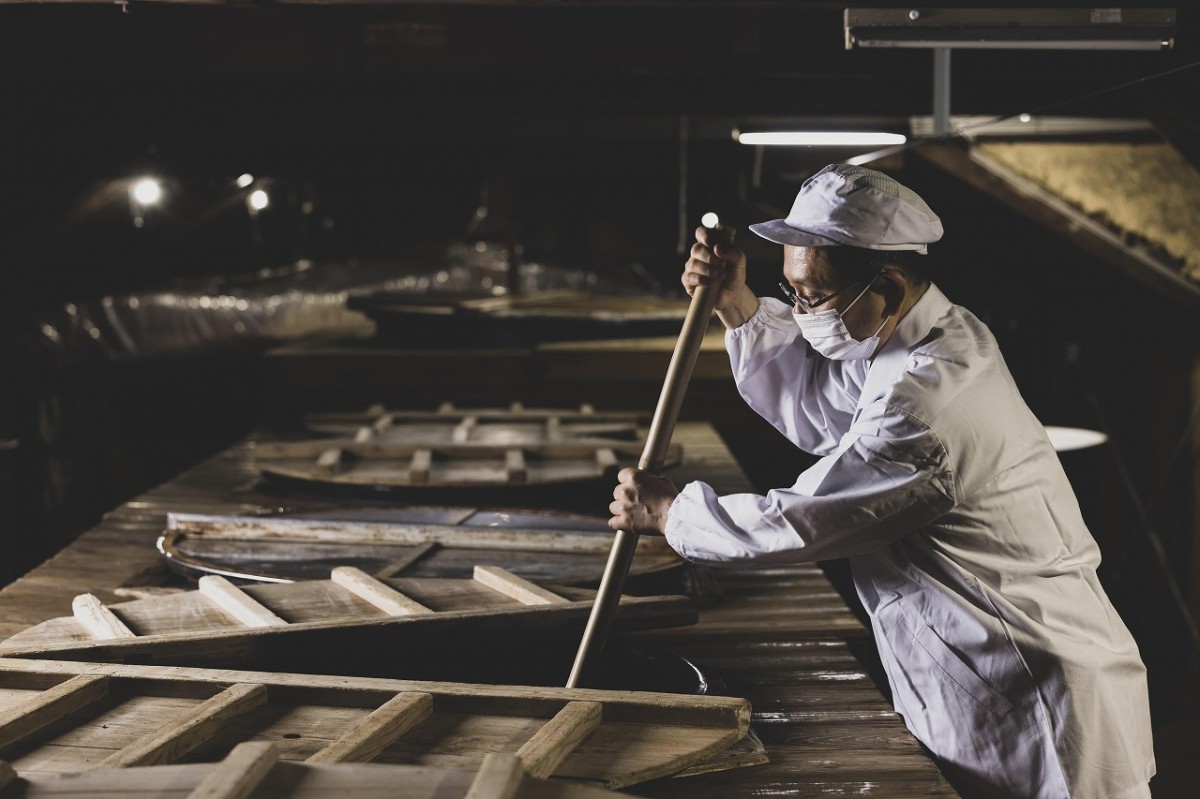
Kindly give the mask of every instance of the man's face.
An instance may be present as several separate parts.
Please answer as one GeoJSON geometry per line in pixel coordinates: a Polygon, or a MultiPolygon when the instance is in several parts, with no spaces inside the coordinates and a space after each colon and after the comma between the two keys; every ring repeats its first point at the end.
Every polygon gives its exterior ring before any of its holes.
{"type": "MultiPolygon", "coordinates": [[[[783,276],[801,298],[815,303],[837,292],[835,297],[817,306],[814,311],[835,310],[842,313],[848,332],[858,340],[874,334],[887,316],[884,299],[881,294],[869,290],[854,302],[868,285],[866,280],[857,282],[840,276],[835,272],[828,258],[828,248],[784,245],[784,257],[783,276]]],[[[792,310],[799,312],[805,310],[798,306],[792,310]]]]}

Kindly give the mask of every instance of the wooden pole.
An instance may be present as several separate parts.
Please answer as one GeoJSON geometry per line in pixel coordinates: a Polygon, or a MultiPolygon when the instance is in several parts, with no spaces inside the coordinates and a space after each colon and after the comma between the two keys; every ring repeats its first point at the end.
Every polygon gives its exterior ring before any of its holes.
{"type": "MultiPolygon", "coordinates": [[[[719,293],[719,287],[700,286],[695,289],[665,377],[638,468],[656,474],[662,470],[685,393],[719,293]]],[[[567,684],[568,688],[581,687],[581,683],[588,678],[603,650],[636,548],[639,535],[635,532],[619,530],[616,534],[591,612],[567,684]]],[[[721,243],[732,244],[735,230],[718,226],[712,229],[721,243]]]]}

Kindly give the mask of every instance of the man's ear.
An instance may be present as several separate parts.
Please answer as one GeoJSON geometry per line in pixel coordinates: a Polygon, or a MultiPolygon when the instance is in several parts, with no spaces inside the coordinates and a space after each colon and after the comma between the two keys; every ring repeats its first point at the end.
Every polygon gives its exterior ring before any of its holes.
{"type": "Polygon", "coordinates": [[[905,296],[910,289],[908,282],[900,272],[890,269],[881,272],[872,285],[872,290],[882,296],[885,301],[885,314],[892,315],[898,313],[905,296]]]}

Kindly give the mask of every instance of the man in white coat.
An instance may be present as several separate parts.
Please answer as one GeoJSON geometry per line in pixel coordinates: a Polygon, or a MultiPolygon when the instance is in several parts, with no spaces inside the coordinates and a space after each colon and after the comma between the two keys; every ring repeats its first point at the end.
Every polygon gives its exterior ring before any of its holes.
{"type": "Polygon", "coordinates": [[[920,197],[881,172],[835,164],[805,181],[787,218],[753,225],[751,231],[784,247],[783,301],[755,297],[745,283],[746,257],[732,245],[716,245],[701,227],[681,280],[690,293],[697,285],[720,285],[717,304],[737,385],[744,400],[798,447],[821,458],[788,488],[718,497],[706,483],[692,481],[679,492],[669,481],[632,469],[622,470],[611,507],[613,528],[664,534],[674,549],[691,561],[727,567],[848,557],[859,595],[869,615],[898,713],[937,759],[954,786],[967,797],[1147,797],[1154,767],[1145,671],[1135,643],[1096,578],[1100,555],[1045,431],[1023,401],[988,328],[922,276],[920,258],[942,234],[941,222],[920,197]]]}

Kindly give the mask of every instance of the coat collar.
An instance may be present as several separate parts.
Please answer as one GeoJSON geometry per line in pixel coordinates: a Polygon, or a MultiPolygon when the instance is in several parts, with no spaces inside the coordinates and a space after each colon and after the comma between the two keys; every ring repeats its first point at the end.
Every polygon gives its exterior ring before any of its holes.
{"type": "Polygon", "coordinates": [[[884,394],[904,367],[913,349],[928,336],[940,318],[954,306],[935,285],[930,283],[923,295],[901,320],[894,331],[870,365],[859,401],[860,408],[876,400],[884,394]]]}

